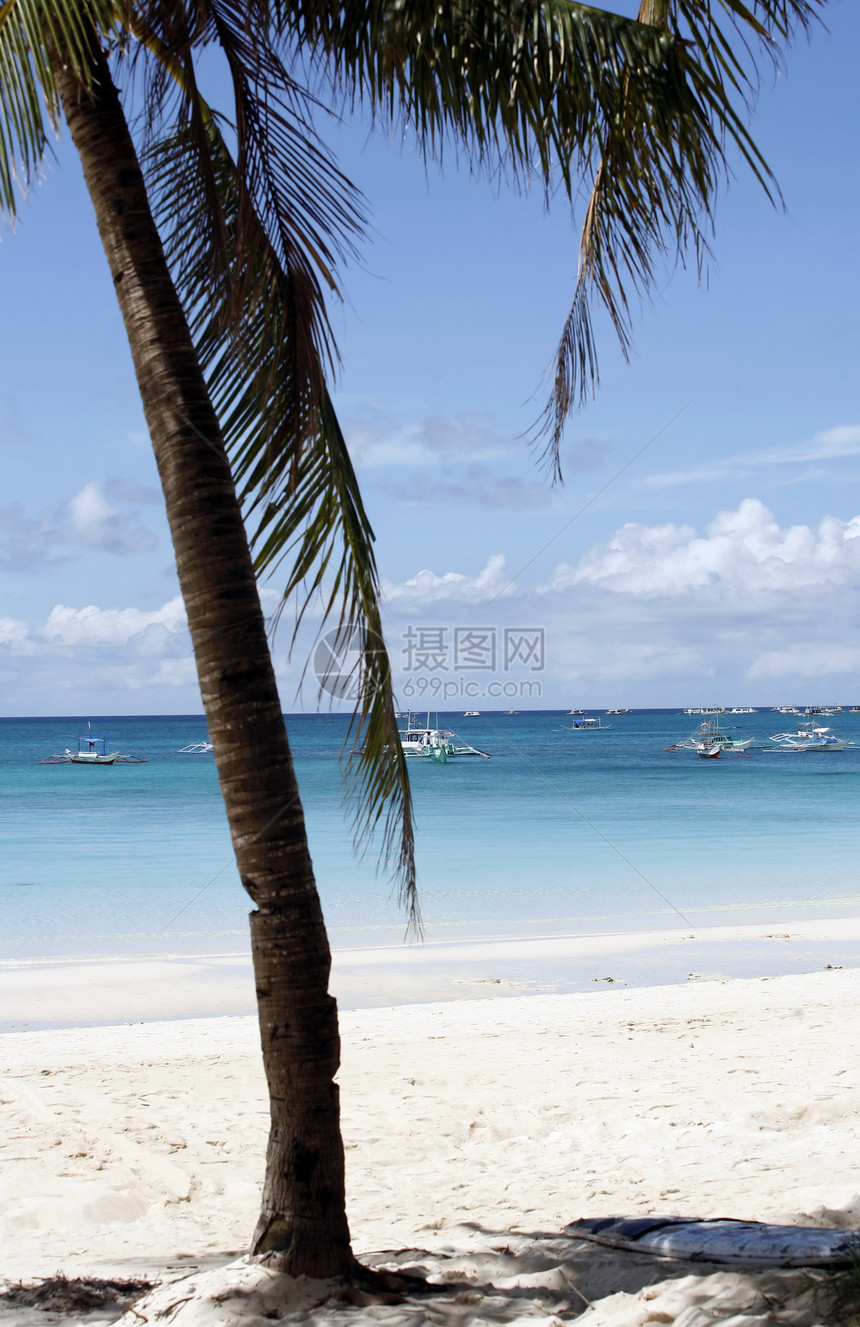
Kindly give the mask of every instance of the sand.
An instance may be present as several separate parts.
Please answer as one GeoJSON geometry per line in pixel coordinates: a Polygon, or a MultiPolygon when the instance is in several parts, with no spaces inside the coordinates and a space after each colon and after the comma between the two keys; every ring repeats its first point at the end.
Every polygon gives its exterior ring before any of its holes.
{"type": "MultiPolygon", "coordinates": [[[[371,1263],[418,1268],[450,1287],[442,1296],[392,1305],[307,1307],[324,1296],[326,1286],[292,1287],[291,1319],[336,1324],[372,1317],[393,1324],[563,1321],[580,1313],[584,1325],[703,1327],[721,1316],[731,1323],[777,1321],[804,1327],[825,1318],[798,1273],[750,1273],[674,1264],[588,1246],[563,1235],[566,1223],[587,1216],[658,1213],[860,1227],[860,1142],[857,1128],[860,971],[846,966],[763,978],[692,980],[668,986],[593,985],[589,991],[521,995],[500,949],[488,973],[466,963],[448,992],[484,996],[344,1010],[341,1082],[350,1221],[355,1251],[371,1263]]],[[[170,1018],[183,1003],[180,979],[172,990],[156,962],[154,1010],[163,1021],[107,1024],[127,997],[116,965],[113,1006],[86,965],[66,965],[70,1023],[98,1005],[103,1025],[42,1028],[1,1037],[0,1242],[7,1285],[56,1275],[167,1281],[122,1321],[260,1325],[285,1311],[281,1278],[241,1258],[255,1220],[268,1117],[253,1017],[170,1018]]],[[[42,1022],[63,1022],[63,984],[29,985],[39,965],[5,966],[3,1004],[42,1022]]],[[[18,1324],[90,1321],[87,1312],[53,1313],[0,1299],[0,1318],[18,1324]]],[[[92,1319],[114,1320],[119,1310],[107,1307],[92,1319]]]]}

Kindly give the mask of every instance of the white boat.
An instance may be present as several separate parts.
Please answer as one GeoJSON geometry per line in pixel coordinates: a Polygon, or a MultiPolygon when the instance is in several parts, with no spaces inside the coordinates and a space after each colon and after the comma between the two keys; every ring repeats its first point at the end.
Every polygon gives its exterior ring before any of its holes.
{"type": "Polygon", "coordinates": [[[800,723],[794,732],[786,732],[773,735],[771,740],[779,745],[769,750],[792,752],[809,751],[842,751],[855,743],[846,739],[835,737],[829,727],[818,725],[811,719],[800,723]]]}
{"type": "Polygon", "coordinates": [[[566,713],[570,716],[585,715],[586,711],[583,709],[571,709],[566,713]]]}
{"type": "Polygon", "coordinates": [[[132,763],[148,763],[145,759],[123,754],[118,751],[108,751],[106,739],[102,737],[94,737],[91,732],[91,725],[88,721],[86,736],[79,735],[76,752],[66,747],[62,754],[53,754],[48,758],[37,763],[42,764],[50,764],[71,763],[81,765],[111,766],[117,763],[125,764],[132,763]]]}
{"type": "Polygon", "coordinates": [[[77,752],[73,752],[66,748],[65,753],[70,763],[100,765],[113,765],[119,757],[119,751],[108,752],[106,738],[92,737],[89,723],[87,737],[78,736],[77,752]]]}
{"type": "Polygon", "coordinates": [[[717,720],[704,720],[689,737],[665,749],[672,753],[683,750],[694,750],[701,758],[718,758],[722,752],[743,752],[755,743],[755,736],[741,740],[733,738],[721,730],[717,720]]]}
{"type": "Polygon", "coordinates": [[[630,708],[613,708],[611,709],[607,709],[606,714],[607,716],[622,715],[631,713],[630,708]]]}
{"type": "Polygon", "coordinates": [[[612,725],[603,723],[600,717],[575,717],[573,723],[565,730],[570,731],[587,731],[608,730],[612,728],[612,725]]]}
{"type": "Polygon", "coordinates": [[[684,709],[683,714],[688,715],[722,714],[726,712],[724,707],[719,706],[715,707],[689,707],[684,709]]]}
{"type": "Polygon", "coordinates": [[[464,717],[480,717],[481,712],[477,711],[464,711],[464,717]]]}
{"type": "Polygon", "coordinates": [[[179,753],[204,754],[213,750],[213,744],[208,741],[200,741],[202,742],[193,743],[178,749],[179,753]]]}
{"type": "Polygon", "coordinates": [[[752,707],[733,707],[729,712],[732,714],[756,714],[757,710],[752,707]]]}
{"type": "Polygon", "coordinates": [[[491,758],[488,754],[463,741],[454,732],[431,726],[429,712],[426,713],[426,721],[423,725],[419,724],[415,715],[410,714],[407,728],[399,732],[402,749],[405,756],[432,760],[438,763],[447,763],[451,759],[466,756],[479,756],[486,759],[491,758]]]}

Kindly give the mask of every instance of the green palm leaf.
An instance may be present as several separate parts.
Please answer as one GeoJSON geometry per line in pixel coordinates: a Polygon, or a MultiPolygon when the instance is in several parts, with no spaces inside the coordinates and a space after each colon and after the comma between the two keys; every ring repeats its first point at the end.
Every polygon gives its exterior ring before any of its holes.
{"type": "Polygon", "coordinates": [[[187,127],[153,145],[148,155],[148,173],[168,251],[186,307],[192,310],[192,330],[247,512],[255,521],[256,567],[261,574],[287,565],[284,600],[297,596],[296,630],[310,605],[321,605],[323,622],[331,619],[342,636],[358,638],[357,703],[347,740],[346,782],[355,810],[355,827],[360,844],[380,829],[382,856],[392,867],[413,928],[420,928],[415,872],[412,809],[407,769],[399,738],[388,659],[383,640],[373,538],[349,455],[329,396],[320,359],[295,349],[306,313],[295,273],[286,271],[261,219],[239,218],[240,173],[228,150],[216,116],[208,117],[209,154],[225,221],[230,263],[220,282],[215,276],[205,223],[206,202],[178,207],[175,202],[188,155],[198,147],[187,127]],[[245,307],[237,323],[230,295],[236,288],[245,291],[245,307]],[[298,382],[311,362],[311,381],[298,382]]]}
{"type": "Polygon", "coordinates": [[[448,146],[465,154],[475,169],[505,173],[524,186],[536,181],[549,199],[561,188],[575,205],[583,191],[590,195],[581,236],[579,271],[573,305],[556,354],[549,400],[535,435],[545,439],[550,468],[559,475],[559,443],[568,414],[598,385],[598,366],[593,314],[595,303],[607,311],[626,355],[632,334],[631,302],[653,291],[658,268],[693,253],[699,267],[705,259],[718,189],[728,176],[729,149],[738,154],[773,199],[779,197],[775,183],[747,128],[748,110],[758,82],[757,56],[775,59],[797,28],[807,26],[826,0],[642,0],[641,22],[570,0],[467,0],[445,7],[428,0],[378,0],[335,7],[322,0],[277,6],[280,20],[349,103],[369,102],[381,123],[413,129],[425,154],[441,160],[448,146]]]}

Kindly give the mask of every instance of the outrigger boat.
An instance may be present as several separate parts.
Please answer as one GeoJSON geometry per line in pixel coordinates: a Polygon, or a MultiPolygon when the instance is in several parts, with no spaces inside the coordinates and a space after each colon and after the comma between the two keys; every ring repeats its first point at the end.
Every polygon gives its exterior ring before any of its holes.
{"type": "Polygon", "coordinates": [[[574,717],[573,723],[565,728],[566,731],[587,731],[608,730],[612,728],[612,725],[603,723],[600,717],[595,717],[586,716],[582,717],[574,717]]]}
{"type": "Polygon", "coordinates": [[[767,750],[789,752],[814,751],[841,751],[854,743],[846,739],[835,737],[829,727],[818,725],[811,719],[799,724],[795,732],[786,732],[773,735],[771,740],[779,745],[767,750]]]}
{"type": "Polygon", "coordinates": [[[402,749],[405,756],[432,760],[438,763],[448,763],[451,759],[466,756],[478,756],[489,760],[490,755],[464,742],[454,732],[431,726],[429,712],[426,712],[426,724],[420,726],[415,715],[410,713],[407,728],[399,732],[402,749]]]}
{"type": "Polygon", "coordinates": [[[718,758],[721,753],[732,751],[742,753],[755,743],[755,737],[739,740],[731,737],[721,730],[717,720],[706,720],[686,739],[666,748],[666,752],[673,753],[683,750],[694,750],[699,757],[711,759],[718,758]]]}
{"type": "Polygon", "coordinates": [[[109,766],[118,763],[148,763],[145,759],[123,754],[117,751],[108,751],[106,739],[102,737],[94,737],[91,732],[91,725],[88,721],[86,736],[78,735],[76,752],[65,747],[63,754],[53,754],[48,758],[36,763],[45,764],[72,763],[82,765],[90,765],[109,766]]]}

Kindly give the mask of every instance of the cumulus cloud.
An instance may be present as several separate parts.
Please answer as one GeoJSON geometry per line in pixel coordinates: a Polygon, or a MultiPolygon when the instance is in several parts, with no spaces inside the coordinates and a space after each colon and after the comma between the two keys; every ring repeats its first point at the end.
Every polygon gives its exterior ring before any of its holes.
{"type": "Polygon", "coordinates": [[[105,713],[112,703],[117,712],[127,712],[139,703],[149,712],[190,711],[200,709],[194,662],[182,599],[177,596],[151,612],[133,607],[104,609],[92,604],[78,608],[58,603],[42,625],[33,627],[11,618],[0,619],[0,679],[7,705],[14,712],[54,712],[96,709],[105,713]]]}
{"type": "Polygon", "coordinates": [[[395,605],[399,608],[414,605],[424,605],[441,601],[479,602],[492,598],[506,587],[505,558],[501,553],[490,557],[482,570],[475,576],[449,571],[440,575],[426,569],[418,572],[415,576],[400,583],[395,583],[383,578],[382,585],[383,598],[387,606],[395,605]]]}
{"type": "MultiPolygon", "coordinates": [[[[19,504],[12,504],[0,509],[0,568],[9,571],[39,572],[93,550],[120,555],[146,554],[158,546],[157,536],[141,524],[133,512],[121,512],[108,501],[105,486],[96,480],[84,485],[67,501],[33,516],[27,514],[19,504]]],[[[120,480],[109,481],[119,500],[120,480]]]]}
{"type": "Polygon", "coordinates": [[[825,516],[815,527],[801,524],[782,529],[761,501],[748,497],[736,509],[719,513],[701,537],[691,525],[665,524],[651,527],[636,523],[625,524],[606,544],[595,546],[575,566],[559,565],[549,588],[553,590],[588,584],[610,592],[650,597],[690,596],[709,588],[746,596],[797,591],[802,588],[854,584],[860,576],[860,516],[847,521],[825,516]]]}
{"type": "Polygon", "coordinates": [[[186,618],[182,597],[176,597],[157,610],[145,611],[134,608],[116,609],[101,609],[93,605],[77,609],[58,604],[53,608],[45,624],[38,632],[41,637],[55,645],[71,647],[97,645],[126,646],[134,639],[138,648],[145,647],[146,638],[154,631],[174,634],[186,628],[186,618]]]}

